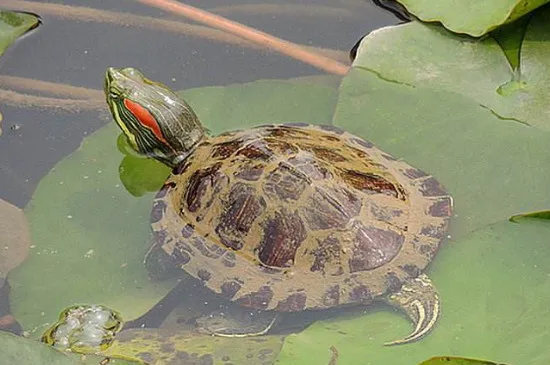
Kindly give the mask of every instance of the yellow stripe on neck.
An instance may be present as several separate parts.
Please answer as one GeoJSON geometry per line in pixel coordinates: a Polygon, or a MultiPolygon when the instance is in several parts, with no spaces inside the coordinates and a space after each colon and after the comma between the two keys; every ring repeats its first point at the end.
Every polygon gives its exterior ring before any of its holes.
{"type": "Polygon", "coordinates": [[[138,151],[138,148],[136,139],[134,135],[129,130],[126,125],[122,122],[121,123],[121,118],[119,114],[119,109],[118,109],[116,104],[113,104],[113,108],[112,109],[114,112],[115,116],[115,120],[118,125],[123,131],[127,138],[128,143],[129,143],[134,150],[138,151]]]}

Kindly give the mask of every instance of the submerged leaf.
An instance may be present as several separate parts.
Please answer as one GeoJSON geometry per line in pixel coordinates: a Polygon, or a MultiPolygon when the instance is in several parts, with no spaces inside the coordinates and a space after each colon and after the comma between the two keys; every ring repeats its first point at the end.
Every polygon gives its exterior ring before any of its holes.
{"type": "Polygon", "coordinates": [[[106,353],[127,356],[133,358],[138,358],[149,363],[158,365],[181,364],[210,364],[215,365],[240,364],[272,364],[280,349],[282,344],[281,336],[264,336],[260,339],[256,337],[244,338],[225,338],[206,335],[184,334],[178,332],[155,329],[133,329],[123,331],[118,335],[113,345],[106,353]]]}
{"type": "Polygon", "coordinates": [[[511,222],[518,223],[521,219],[530,218],[549,220],[550,218],[550,211],[546,210],[547,211],[540,211],[528,213],[519,214],[511,216],[509,219],[511,222]]]}
{"type": "MultiPolygon", "coordinates": [[[[497,41],[490,36],[480,41],[451,34],[439,26],[414,22],[399,26],[383,28],[372,33],[363,39],[353,66],[374,73],[384,80],[412,87],[431,89],[440,92],[456,93],[489,110],[504,123],[518,123],[535,127],[545,130],[550,130],[547,103],[550,97],[550,19],[550,6],[531,17],[523,36],[518,70],[512,69],[505,54],[497,41]]],[[[512,31],[506,34],[515,40],[516,36],[512,31]]],[[[500,45],[506,42],[499,38],[500,45]]]]}
{"type": "Polygon", "coordinates": [[[442,357],[434,357],[423,362],[418,365],[504,365],[502,364],[497,364],[493,362],[489,361],[474,359],[459,357],[440,356],[442,357]]]}

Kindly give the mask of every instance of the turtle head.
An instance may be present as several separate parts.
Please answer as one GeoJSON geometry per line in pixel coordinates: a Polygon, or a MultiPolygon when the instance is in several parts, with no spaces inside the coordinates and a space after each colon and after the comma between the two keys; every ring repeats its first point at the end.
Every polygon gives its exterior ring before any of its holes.
{"type": "Polygon", "coordinates": [[[205,137],[205,131],[191,107],[174,92],[164,85],[147,79],[141,72],[133,68],[108,68],[106,72],[104,89],[107,103],[116,122],[125,135],[129,143],[138,153],[152,157],[171,167],[175,167],[187,156],[197,143],[205,137]]]}

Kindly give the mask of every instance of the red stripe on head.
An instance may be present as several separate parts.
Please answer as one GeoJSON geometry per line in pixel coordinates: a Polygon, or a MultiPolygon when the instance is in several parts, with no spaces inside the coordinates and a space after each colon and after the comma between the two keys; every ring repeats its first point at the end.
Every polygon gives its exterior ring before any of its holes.
{"type": "Polygon", "coordinates": [[[163,143],[167,145],[167,143],[157,122],[153,115],[145,108],[138,103],[132,101],[128,99],[125,99],[124,102],[125,107],[133,114],[140,124],[152,131],[158,140],[162,141],[163,143]]]}

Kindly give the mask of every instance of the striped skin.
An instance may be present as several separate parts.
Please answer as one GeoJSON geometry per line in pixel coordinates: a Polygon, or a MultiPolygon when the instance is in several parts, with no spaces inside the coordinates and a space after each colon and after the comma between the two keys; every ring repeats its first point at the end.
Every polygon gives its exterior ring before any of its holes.
{"type": "Polygon", "coordinates": [[[105,83],[106,100],[114,119],[126,136],[129,143],[138,153],[153,157],[172,167],[176,166],[184,157],[187,151],[191,150],[204,136],[204,130],[190,106],[173,92],[163,85],[148,80],[137,69],[129,68],[119,70],[111,68],[106,72],[105,83]],[[172,119],[178,122],[173,124],[172,119]]]}

